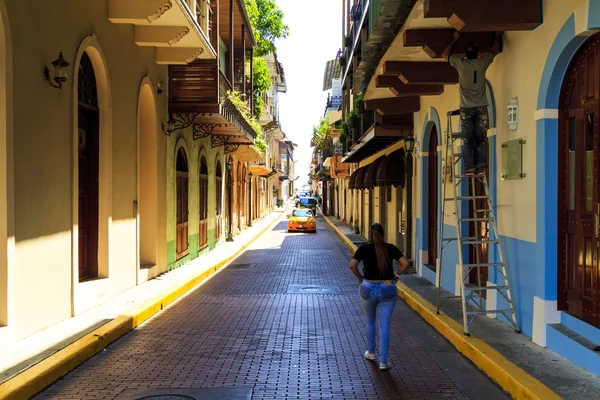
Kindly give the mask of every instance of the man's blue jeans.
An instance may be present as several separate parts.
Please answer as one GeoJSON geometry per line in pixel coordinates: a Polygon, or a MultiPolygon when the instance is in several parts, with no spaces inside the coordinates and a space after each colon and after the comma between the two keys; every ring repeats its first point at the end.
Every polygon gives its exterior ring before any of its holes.
{"type": "Polygon", "coordinates": [[[366,316],[366,322],[368,345],[368,351],[374,353],[376,344],[375,329],[376,318],[378,313],[380,344],[380,361],[387,361],[390,333],[390,324],[393,311],[397,301],[397,289],[393,280],[379,282],[363,281],[359,288],[359,292],[361,300],[361,304],[366,316]]]}

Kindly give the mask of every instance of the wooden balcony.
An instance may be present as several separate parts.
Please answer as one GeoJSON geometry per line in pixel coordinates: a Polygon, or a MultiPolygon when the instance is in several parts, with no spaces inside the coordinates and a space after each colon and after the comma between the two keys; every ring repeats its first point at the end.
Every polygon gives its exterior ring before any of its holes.
{"type": "MultiPolygon", "coordinates": [[[[193,125],[193,139],[198,139],[210,136],[213,147],[224,145],[227,153],[234,151],[241,145],[253,145],[257,133],[246,120],[242,114],[229,99],[227,93],[232,90],[232,84],[214,60],[197,60],[185,66],[169,66],[169,112],[175,120],[180,120],[178,128],[193,125]]],[[[250,98],[252,85],[243,84],[243,76],[237,75],[233,81],[246,90],[246,98],[250,98]]]]}

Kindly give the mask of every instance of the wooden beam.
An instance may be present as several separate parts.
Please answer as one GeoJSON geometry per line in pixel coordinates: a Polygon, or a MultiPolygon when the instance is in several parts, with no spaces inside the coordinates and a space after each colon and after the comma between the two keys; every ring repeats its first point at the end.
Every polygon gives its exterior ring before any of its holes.
{"type": "Polygon", "coordinates": [[[246,29],[245,25],[241,24],[242,42],[242,92],[245,96],[246,94],[246,78],[245,80],[246,72],[246,62],[245,64],[246,58],[246,43],[245,41],[246,29]]]}
{"type": "Polygon", "coordinates": [[[427,0],[424,5],[424,18],[448,18],[448,22],[458,31],[472,32],[518,30],[533,30],[542,23],[541,0],[482,0],[478,1],[468,0],[427,0]]]}
{"type": "Polygon", "coordinates": [[[444,89],[443,85],[405,85],[397,76],[387,75],[380,75],[376,77],[376,88],[389,88],[394,95],[398,97],[430,95],[438,95],[443,93],[444,89]]]}
{"type": "Polygon", "coordinates": [[[395,75],[405,84],[410,85],[414,84],[427,85],[439,85],[454,84],[458,83],[458,73],[449,63],[443,62],[416,62],[394,61],[386,61],[383,67],[384,75],[395,75]]]}
{"type": "MultiPolygon", "coordinates": [[[[442,58],[442,54],[448,45],[453,39],[455,29],[413,29],[404,31],[403,40],[403,47],[420,47],[432,58],[437,59],[442,58]]],[[[474,42],[478,44],[480,52],[492,52],[496,34],[495,32],[469,32],[461,35],[453,47],[452,54],[459,54],[464,53],[464,47],[469,43],[474,42]]]]}
{"type": "Polygon", "coordinates": [[[412,112],[416,112],[420,110],[420,97],[416,96],[410,97],[400,97],[381,99],[369,100],[363,101],[364,108],[367,110],[375,110],[379,113],[384,114],[402,114],[412,112]]]}

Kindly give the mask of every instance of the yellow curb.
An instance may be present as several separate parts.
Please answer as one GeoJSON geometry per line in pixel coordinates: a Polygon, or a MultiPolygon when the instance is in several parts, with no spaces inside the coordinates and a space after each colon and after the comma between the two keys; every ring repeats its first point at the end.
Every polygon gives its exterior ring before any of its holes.
{"type": "Polygon", "coordinates": [[[40,392],[87,360],[103,350],[108,346],[174,301],[192,289],[198,284],[216,272],[241,253],[259,237],[272,227],[282,218],[283,212],[246,243],[236,252],[209,269],[200,273],[184,283],[175,284],[158,295],[146,301],[124,314],[105,324],[61,350],[36,364],[0,385],[0,400],[13,400],[28,399],[40,392]]]}
{"type": "MultiPolygon", "coordinates": [[[[434,328],[454,345],[457,350],[468,358],[479,368],[513,397],[517,399],[527,399],[552,400],[561,398],[545,385],[511,362],[487,344],[473,335],[465,336],[461,325],[444,313],[437,314],[434,306],[403,283],[398,281],[397,285],[399,296],[403,298],[408,305],[417,312],[434,328]]],[[[357,247],[323,214],[324,219],[339,237],[348,249],[355,253],[357,247]]]]}

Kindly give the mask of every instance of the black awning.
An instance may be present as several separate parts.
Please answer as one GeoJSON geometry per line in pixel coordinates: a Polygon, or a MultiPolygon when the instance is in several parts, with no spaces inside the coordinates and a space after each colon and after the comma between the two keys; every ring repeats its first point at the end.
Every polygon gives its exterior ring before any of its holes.
{"type": "Polygon", "coordinates": [[[356,177],[361,168],[358,168],[352,173],[349,179],[348,189],[355,189],[356,177]]]}
{"type": "Polygon", "coordinates": [[[406,170],[406,164],[405,149],[399,149],[388,155],[378,168],[376,175],[376,186],[393,186],[397,187],[399,185],[403,187],[405,186],[406,170]]]}
{"type": "Polygon", "coordinates": [[[367,171],[364,180],[365,184],[365,188],[371,189],[377,186],[376,177],[379,167],[385,160],[386,156],[381,156],[374,161],[366,167],[367,171]]]}
{"type": "Polygon", "coordinates": [[[365,183],[364,178],[366,174],[367,170],[367,166],[359,168],[356,172],[357,172],[355,181],[353,189],[360,190],[365,189],[365,183]]]}

